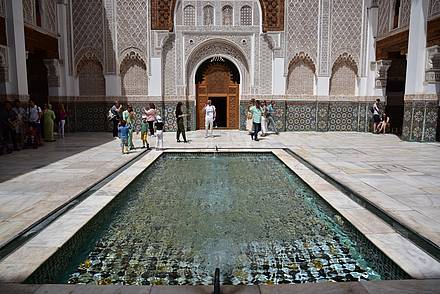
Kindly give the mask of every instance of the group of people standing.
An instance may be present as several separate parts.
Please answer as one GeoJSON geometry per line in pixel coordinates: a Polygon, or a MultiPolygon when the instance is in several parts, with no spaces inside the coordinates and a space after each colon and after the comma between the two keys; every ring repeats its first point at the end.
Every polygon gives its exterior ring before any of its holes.
{"type": "MultiPolygon", "coordinates": [[[[117,99],[109,111],[108,117],[111,122],[112,120],[113,128],[113,138],[120,138],[121,142],[121,148],[123,154],[129,153],[129,150],[135,149],[133,141],[133,134],[136,130],[136,114],[132,106],[128,105],[126,109],[122,110],[122,106],[117,99]]],[[[161,117],[158,113],[154,104],[155,103],[150,103],[148,109],[144,108],[143,109],[140,131],[141,131],[142,148],[151,149],[148,140],[148,135],[157,137],[156,142],[156,149],[163,149],[163,130],[164,124],[161,117]]]]}
{"type": "Polygon", "coordinates": [[[55,142],[54,130],[56,122],[58,123],[58,134],[60,139],[64,138],[64,130],[67,114],[63,104],[60,103],[56,114],[52,109],[52,105],[48,103],[44,104],[42,108],[35,104],[33,100],[29,100],[27,104],[16,99],[14,102],[8,101],[3,102],[0,108],[0,154],[12,152],[13,150],[17,151],[26,147],[37,148],[43,144],[43,139],[47,142],[55,142]]]}
{"type": "Polygon", "coordinates": [[[274,111],[275,103],[274,101],[267,102],[267,101],[260,102],[260,100],[251,99],[248,109],[247,115],[246,128],[250,135],[252,140],[259,141],[258,136],[259,132],[261,132],[261,136],[267,136],[268,132],[271,125],[274,132],[278,135],[279,133],[276,126],[274,119],[275,109],[274,111]]]}

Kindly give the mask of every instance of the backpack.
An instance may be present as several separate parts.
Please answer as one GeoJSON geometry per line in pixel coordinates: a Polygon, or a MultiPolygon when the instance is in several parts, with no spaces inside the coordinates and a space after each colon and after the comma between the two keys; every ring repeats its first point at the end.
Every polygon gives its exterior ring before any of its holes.
{"type": "Polygon", "coordinates": [[[372,114],[374,114],[374,109],[372,105],[369,109],[372,114]]]}
{"type": "Polygon", "coordinates": [[[109,121],[111,121],[117,116],[113,113],[112,109],[112,107],[109,111],[107,116],[109,121]]]}

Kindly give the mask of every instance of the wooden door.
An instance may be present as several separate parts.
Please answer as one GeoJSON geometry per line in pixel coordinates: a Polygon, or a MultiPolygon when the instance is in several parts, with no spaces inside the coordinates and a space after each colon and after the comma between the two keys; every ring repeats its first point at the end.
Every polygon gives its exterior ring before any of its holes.
{"type": "Polygon", "coordinates": [[[203,109],[210,97],[226,97],[227,110],[226,117],[227,122],[226,127],[228,129],[239,129],[239,84],[233,81],[231,77],[231,73],[229,67],[221,63],[214,63],[204,69],[202,81],[196,85],[196,105],[197,117],[197,129],[204,129],[205,118],[204,117],[203,109]]]}

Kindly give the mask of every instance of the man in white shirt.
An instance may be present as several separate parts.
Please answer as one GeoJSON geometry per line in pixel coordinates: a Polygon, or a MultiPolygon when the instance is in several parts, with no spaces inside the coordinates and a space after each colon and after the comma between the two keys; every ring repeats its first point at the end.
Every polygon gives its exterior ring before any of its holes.
{"type": "Polygon", "coordinates": [[[216,110],[214,104],[213,106],[211,100],[208,100],[206,105],[203,110],[205,113],[205,129],[206,133],[205,136],[207,139],[208,135],[208,129],[210,129],[210,135],[212,138],[213,134],[213,126],[216,116],[216,110]]]}
{"type": "Polygon", "coordinates": [[[31,99],[29,102],[29,106],[27,110],[27,115],[29,124],[36,129],[37,133],[37,141],[38,145],[41,145],[41,133],[42,133],[41,129],[41,125],[40,121],[42,114],[41,108],[36,105],[35,104],[31,99]]]}
{"type": "Polygon", "coordinates": [[[380,111],[379,107],[380,99],[376,99],[376,101],[373,105],[373,132],[376,133],[377,133],[379,124],[380,124],[380,111]]]}

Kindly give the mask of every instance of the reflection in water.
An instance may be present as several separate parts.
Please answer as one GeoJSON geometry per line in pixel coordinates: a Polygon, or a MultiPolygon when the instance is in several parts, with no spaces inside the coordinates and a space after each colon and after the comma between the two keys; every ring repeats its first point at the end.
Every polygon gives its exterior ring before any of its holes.
{"type": "Polygon", "coordinates": [[[341,217],[337,215],[300,179],[273,156],[268,154],[216,154],[168,154],[160,159],[119,196],[126,198],[126,205],[117,212],[108,228],[94,248],[68,278],[68,283],[125,284],[212,284],[214,268],[220,267],[222,284],[265,284],[329,281],[356,281],[362,279],[380,279],[379,274],[373,270],[356,248],[356,244],[343,231],[347,225],[341,217]]]}

